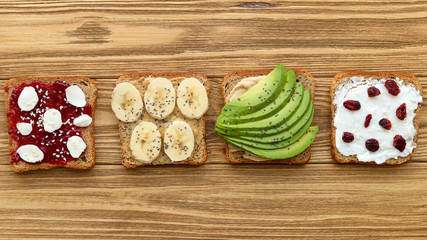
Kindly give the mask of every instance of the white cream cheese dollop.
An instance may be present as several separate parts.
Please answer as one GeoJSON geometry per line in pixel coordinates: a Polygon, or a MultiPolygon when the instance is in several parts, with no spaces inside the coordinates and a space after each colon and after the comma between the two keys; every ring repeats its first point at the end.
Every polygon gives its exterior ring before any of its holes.
{"type": "Polygon", "coordinates": [[[62,125],[62,117],[60,112],[56,109],[51,108],[46,111],[43,116],[43,122],[44,130],[48,132],[53,132],[60,128],[62,125]]]}
{"type": "Polygon", "coordinates": [[[410,85],[404,85],[402,80],[396,79],[395,81],[398,85],[401,93],[397,96],[390,95],[384,85],[387,79],[380,79],[357,77],[351,77],[350,81],[340,87],[335,93],[335,97],[332,103],[337,106],[334,121],[334,126],[336,130],[335,143],[338,151],[345,156],[356,155],[359,161],[366,162],[374,162],[378,164],[384,163],[388,159],[394,159],[407,156],[411,154],[416,145],[413,140],[416,132],[413,122],[418,103],[422,102],[422,98],[418,90],[414,87],[410,85]],[[402,153],[393,146],[393,137],[399,133],[406,141],[406,147],[402,153]],[[350,111],[343,106],[343,102],[347,100],[355,100],[359,101],[361,105],[361,109],[356,111],[350,111]],[[368,151],[365,145],[365,141],[371,138],[375,138],[379,143],[379,150],[375,152],[368,151]],[[407,117],[403,120],[396,118],[396,110],[402,103],[406,103],[407,117]],[[367,89],[373,85],[380,90],[381,94],[377,96],[370,98],[367,93],[367,89]],[[387,130],[380,126],[379,122],[382,118],[386,118],[390,120],[392,124],[391,130],[387,130]],[[343,132],[350,132],[354,134],[354,141],[347,143],[342,140],[343,132]],[[368,114],[372,114],[372,119],[368,128],[364,127],[365,118],[368,114]]]}
{"type": "Polygon", "coordinates": [[[24,89],[22,90],[18,99],[18,104],[19,108],[23,111],[30,111],[35,107],[39,100],[38,96],[34,88],[32,87],[24,87],[24,89]]]}
{"type": "Polygon", "coordinates": [[[29,144],[28,145],[24,145],[18,148],[17,151],[16,151],[23,160],[30,163],[34,163],[42,161],[44,157],[44,153],[35,145],[29,144]]]}
{"type": "Polygon", "coordinates": [[[74,119],[73,122],[74,125],[80,127],[88,127],[92,122],[92,118],[86,114],[84,114],[74,119]]]}
{"type": "Polygon", "coordinates": [[[23,122],[19,122],[21,123],[17,123],[16,126],[18,130],[21,134],[25,136],[30,134],[32,131],[32,124],[23,122]]]}
{"type": "Polygon", "coordinates": [[[82,138],[78,136],[73,136],[69,138],[67,142],[67,147],[69,151],[71,156],[74,158],[79,158],[80,156],[86,148],[86,145],[82,138]]]}
{"type": "Polygon", "coordinates": [[[67,102],[74,106],[79,107],[83,107],[87,104],[86,103],[85,95],[81,88],[75,85],[74,85],[66,88],[66,94],[67,102]]]}

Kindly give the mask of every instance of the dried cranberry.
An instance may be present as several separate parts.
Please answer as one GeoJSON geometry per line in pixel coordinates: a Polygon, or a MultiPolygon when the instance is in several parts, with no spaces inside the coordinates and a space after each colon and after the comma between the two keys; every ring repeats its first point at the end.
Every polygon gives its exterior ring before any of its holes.
{"type": "Polygon", "coordinates": [[[395,137],[394,135],[393,142],[393,146],[401,152],[405,149],[406,145],[406,140],[400,135],[396,135],[395,137]]]}
{"type": "Polygon", "coordinates": [[[379,142],[375,139],[368,139],[367,141],[366,139],[365,146],[368,150],[372,152],[376,152],[379,148],[379,142]]]}
{"type": "Polygon", "coordinates": [[[380,93],[381,93],[379,89],[373,86],[371,87],[369,87],[367,91],[368,92],[368,96],[370,97],[374,97],[380,95],[380,93]]]}
{"type": "Polygon", "coordinates": [[[344,142],[349,143],[353,141],[354,139],[354,135],[352,133],[348,132],[343,132],[342,139],[344,142]]]}
{"type": "Polygon", "coordinates": [[[403,120],[405,119],[407,115],[406,108],[406,103],[401,104],[399,107],[398,107],[396,111],[396,115],[398,119],[403,120]]]}
{"type": "Polygon", "coordinates": [[[343,104],[345,108],[349,109],[350,110],[359,110],[361,107],[360,102],[355,100],[346,100],[343,104]]]}
{"type": "Polygon", "coordinates": [[[391,122],[387,118],[383,118],[379,121],[379,125],[383,127],[385,129],[390,130],[392,126],[391,122]]]}
{"type": "Polygon", "coordinates": [[[365,119],[364,126],[365,128],[369,127],[371,119],[372,119],[372,114],[368,114],[365,119]]]}
{"type": "Polygon", "coordinates": [[[385,86],[390,94],[394,96],[397,96],[400,92],[399,86],[397,84],[394,80],[388,80],[385,82],[385,86]]]}

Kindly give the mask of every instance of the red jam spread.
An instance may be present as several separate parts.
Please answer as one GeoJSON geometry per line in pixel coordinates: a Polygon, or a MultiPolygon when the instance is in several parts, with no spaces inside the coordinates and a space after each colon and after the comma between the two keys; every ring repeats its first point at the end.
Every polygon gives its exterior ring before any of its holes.
{"type": "MultiPolygon", "coordinates": [[[[78,136],[82,137],[82,128],[73,125],[73,119],[87,113],[92,118],[92,108],[89,104],[80,108],[67,103],[65,89],[70,86],[69,83],[57,81],[53,83],[44,83],[39,81],[35,81],[30,83],[23,83],[14,89],[11,95],[9,103],[9,111],[7,112],[9,127],[9,134],[18,143],[16,149],[23,145],[32,144],[37,146],[44,154],[44,159],[40,163],[50,163],[58,165],[65,165],[67,162],[77,160],[71,156],[68,150],[67,145],[68,138],[72,136],[78,136]],[[18,105],[18,99],[23,89],[31,86],[36,90],[39,100],[35,107],[30,111],[22,111],[18,105]],[[46,110],[51,108],[56,109],[62,114],[62,126],[57,130],[53,132],[48,132],[44,130],[43,121],[43,115],[46,110]],[[16,124],[22,122],[31,123],[32,127],[31,133],[25,136],[19,133],[16,124]]],[[[22,160],[16,150],[11,153],[11,163],[15,163],[22,160]]],[[[9,92],[9,88],[5,88],[5,92],[9,92]]]]}

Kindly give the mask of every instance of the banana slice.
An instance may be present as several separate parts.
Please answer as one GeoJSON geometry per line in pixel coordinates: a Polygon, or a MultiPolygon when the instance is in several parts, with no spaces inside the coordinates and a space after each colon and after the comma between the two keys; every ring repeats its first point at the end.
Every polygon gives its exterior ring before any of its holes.
{"type": "Polygon", "coordinates": [[[147,111],[153,118],[160,119],[164,119],[174,111],[175,103],[176,93],[171,81],[165,78],[156,78],[151,80],[145,93],[144,98],[144,103],[147,111]]]}
{"type": "Polygon", "coordinates": [[[189,124],[183,121],[173,121],[170,125],[166,130],[164,136],[164,151],[172,161],[182,161],[190,157],[193,151],[194,147],[194,137],[193,132],[189,124]]]}
{"type": "Polygon", "coordinates": [[[133,157],[137,160],[146,163],[150,163],[156,159],[159,155],[161,148],[161,135],[156,125],[150,122],[140,122],[134,129],[132,133],[130,143],[130,147],[133,157]]]}
{"type": "Polygon", "coordinates": [[[112,95],[112,99],[111,103],[112,109],[118,119],[124,122],[135,122],[142,113],[143,109],[143,105],[142,98],[139,92],[135,86],[130,83],[124,82],[118,84],[115,88],[112,95]]]}
{"type": "Polygon", "coordinates": [[[206,90],[202,83],[198,79],[191,77],[193,78],[187,78],[180,83],[177,90],[177,103],[178,107],[183,115],[188,118],[193,119],[198,119],[203,116],[203,114],[207,111],[208,107],[208,98],[206,90]]]}

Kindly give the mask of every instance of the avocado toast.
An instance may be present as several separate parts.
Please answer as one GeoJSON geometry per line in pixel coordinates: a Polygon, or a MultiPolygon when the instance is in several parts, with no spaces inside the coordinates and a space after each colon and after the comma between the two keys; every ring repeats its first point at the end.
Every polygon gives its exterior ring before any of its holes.
{"type": "Polygon", "coordinates": [[[273,163],[304,164],[311,158],[311,145],[319,128],[311,125],[313,118],[314,79],[311,74],[305,71],[287,71],[283,65],[279,65],[275,70],[235,71],[225,76],[222,85],[222,89],[225,105],[215,125],[215,129],[220,137],[226,142],[226,158],[229,163],[273,163]]]}

